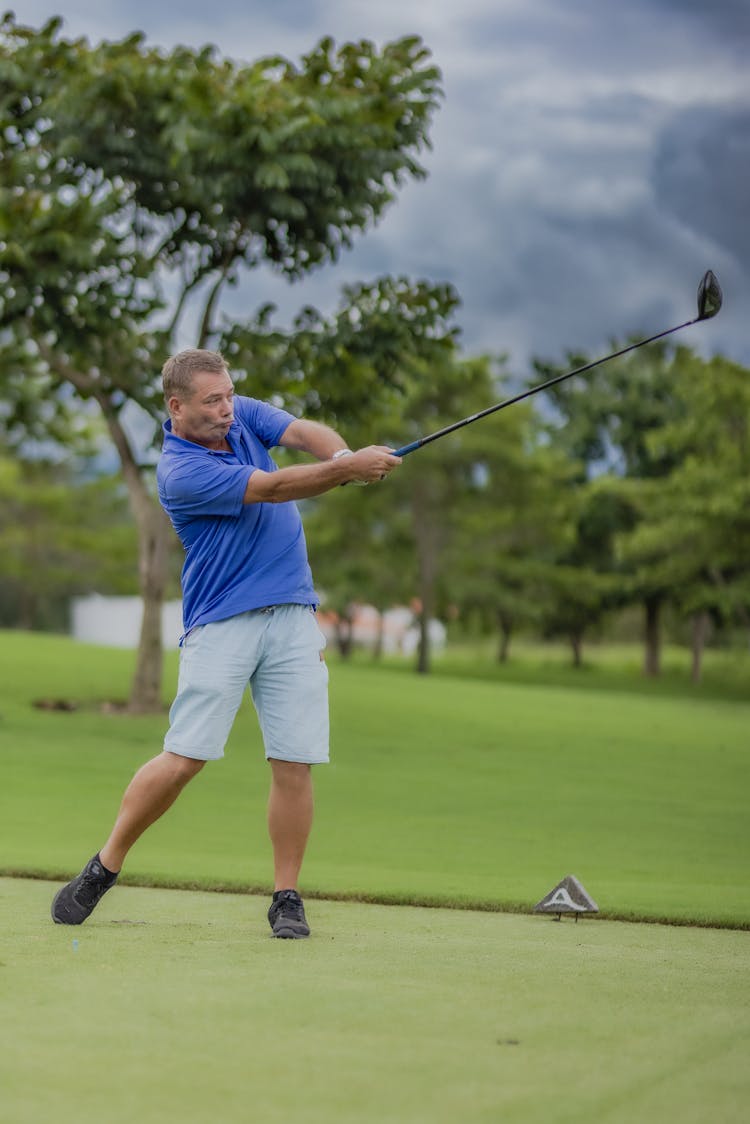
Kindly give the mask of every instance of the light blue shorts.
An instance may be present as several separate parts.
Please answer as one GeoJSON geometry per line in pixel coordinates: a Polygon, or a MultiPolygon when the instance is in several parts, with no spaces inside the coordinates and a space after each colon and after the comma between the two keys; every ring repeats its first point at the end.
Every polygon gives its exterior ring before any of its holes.
{"type": "Polygon", "coordinates": [[[328,670],[322,653],[327,643],[310,606],[286,604],[245,613],[197,627],[188,633],[181,648],[177,695],[170,711],[170,726],[164,741],[165,751],[200,760],[220,759],[246,688],[249,684],[264,740],[266,758],[310,764],[325,763],[329,758],[328,670]]]}

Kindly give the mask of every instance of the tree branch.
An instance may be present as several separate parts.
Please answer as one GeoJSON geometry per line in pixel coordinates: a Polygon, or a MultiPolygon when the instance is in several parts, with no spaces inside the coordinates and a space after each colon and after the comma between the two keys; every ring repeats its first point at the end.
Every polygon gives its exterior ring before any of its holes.
{"type": "Polygon", "coordinates": [[[212,287],[207,298],[198,338],[197,346],[201,348],[205,347],[207,341],[212,333],[211,328],[211,322],[220,291],[227,278],[232,262],[231,257],[221,269],[218,279],[212,287]]]}
{"type": "Polygon", "coordinates": [[[43,342],[35,340],[36,345],[42,358],[53,372],[66,381],[70,382],[84,397],[94,395],[99,387],[97,379],[93,376],[73,367],[43,342]]]}

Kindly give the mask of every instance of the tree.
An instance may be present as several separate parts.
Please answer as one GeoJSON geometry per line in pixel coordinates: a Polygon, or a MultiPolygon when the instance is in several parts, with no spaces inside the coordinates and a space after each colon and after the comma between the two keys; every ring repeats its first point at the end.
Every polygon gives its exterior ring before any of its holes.
{"type": "Polygon", "coordinates": [[[540,442],[540,422],[530,405],[518,406],[499,417],[478,424],[473,433],[477,460],[471,490],[461,508],[458,532],[451,556],[452,591],[465,616],[476,612],[498,632],[497,658],[501,663],[508,659],[512,634],[521,626],[541,623],[543,606],[549,602],[550,581],[557,557],[572,535],[566,505],[571,465],[553,449],[540,442]]]}
{"type": "Polygon", "coordinates": [[[638,509],[639,521],[630,534],[621,536],[620,550],[641,580],[668,589],[679,611],[692,618],[693,680],[700,680],[702,654],[709,622],[738,620],[750,629],[750,388],[749,370],[720,356],[704,361],[685,348],[676,353],[674,390],[682,406],[675,418],[648,434],[652,454],[672,462],[671,472],[657,480],[634,482],[629,486],[630,502],[638,509]]]}
{"type": "MultiPolygon", "coordinates": [[[[22,434],[31,426],[63,438],[71,394],[99,409],[117,451],[138,530],[140,587],[144,602],[143,628],[130,702],[133,711],[160,706],[161,654],[160,616],[171,531],[153,495],[149,461],[135,445],[122,418],[125,407],[135,402],[154,418],[162,411],[156,371],[187,333],[195,346],[229,347],[236,368],[245,361],[238,336],[221,312],[228,288],[265,260],[291,280],[336,257],[382,215],[404,180],[425,175],[417,159],[440,95],[439,74],[418,38],[404,38],[379,50],[367,41],[336,47],[324,38],[297,66],[278,56],[247,66],[217,57],[213,49],[160,51],[147,46],[140,34],[94,47],[62,38],[58,19],[37,31],[18,25],[9,13],[0,24],[0,268],[0,361],[9,433],[22,434]]],[[[352,391],[377,396],[378,380],[352,391]]]]}
{"type": "MultiPolygon", "coordinates": [[[[662,478],[675,466],[677,454],[673,448],[650,445],[649,435],[682,415],[685,407],[674,390],[675,369],[674,350],[669,344],[659,343],[604,366],[591,375],[547,390],[555,416],[549,430],[556,444],[582,465],[581,485],[588,479],[608,475],[614,478],[649,481],[662,478]]],[[[651,676],[659,673],[661,611],[671,589],[654,573],[639,570],[637,575],[623,576],[622,589],[633,600],[642,603],[644,611],[644,672],[651,676]]],[[[632,529],[638,514],[629,499],[630,491],[607,488],[597,494],[596,524],[607,532],[599,537],[601,560],[596,562],[596,539],[588,536],[587,565],[592,569],[611,570],[615,535],[632,529]]],[[[536,362],[536,370],[547,379],[567,370],[536,362]]],[[[568,355],[570,366],[580,366],[588,360],[581,355],[568,355]]]]}
{"type": "Polygon", "coordinates": [[[121,482],[105,475],[90,481],[81,480],[65,465],[51,465],[38,459],[26,463],[0,455],[0,618],[5,626],[28,628],[64,628],[67,623],[60,611],[70,596],[92,592],[135,593],[134,565],[137,555],[137,545],[121,482]]]}
{"type": "MultiPolygon", "coordinates": [[[[486,464],[504,458],[503,433],[513,433],[513,421],[497,419],[492,423],[466,427],[418,450],[405,461],[404,467],[390,477],[387,486],[393,527],[396,533],[394,555],[404,557],[403,545],[406,532],[411,542],[411,566],[402,572],[410,581],[419,609],[419,642],[417,654],[417,672],[429,672],[431,660],[429,624],[432,619],[460,600],[464,559],[460,549],[467,510],[476,502],[480,481],[486,477],[486,464]]],[[[498,372],[488,356],[466,359],[446,353],[440,362],[434,362],[422,378],[415,381],[392,418],[389,441],[396,446],[413,441],[487,405],[497,393],[498,372]]],[[[506,464],[514,459],[515,448],[507,456],[506,464]]]]}
{"type": "MultiPolygon", "coordinates": [[[[393,605],[407,603],[413,595],[413,546],[404,512],[394,508],[389,479],[386,484],[366,489],[354,486],[339,489],[313,504],[305,523],[313,574],[323,597],[324,608],[335,614],[337,642],[341,656],[347,658],[352,652],[354,614],[358,606],[366,603],[374,607],[381,615],[393,605]]],[[[372,651],[375,656],[381,655],[382,631],[372,651]]]]}
{"type": "MultiPolygon", "coordinates": [[[[294,413],[319,418],[339,428],[352,447],[394,440],[403,408],[418,387],[431,379],[434,368],[454,361],[456,330],[449,325],[458,300],[451,287],[386,277],[371,283],[345,287],[339,309],[328,320],[309,307],[296,318],[291,333],[270,328],[271,306],[262,309],[254,322],[234,327],[225,347],[228,354],[242,354],[252,374],[236,384],[254,395],[274,397],[294,413]]],[[[326,594],[326,606],[337,614],[338,643],[343,656],[351,650],[352,612],[364,598],[381,611],[408,595],[404,574],[409,572],[413,549],[403,514],[394,510],[390,488],[370,490],[365,497],[355,486],[307,504],[306,527],[315,577],[326,594]],[[394,558],[409,559],[405,568],[394,566],[394,558]]]]}
{"type": "Polygon", "coordinates": [[[351,445],[377,443],[413,386],[429,376],[430,367],[454,355],[457,329],[450,324],[459,300],[451,286],[383,276],[373,281],[344,287],[338,309],[328,319],[309,306],[295,318],[291,332],[272,327],[273,305],[264,306],[249,323],[233,325],[224,335],[223,350],[234,363],[243,365],[236,383],[238,389],[262,397],[276,398],[292,413],[320,418],[344,430],[351,445]]]}

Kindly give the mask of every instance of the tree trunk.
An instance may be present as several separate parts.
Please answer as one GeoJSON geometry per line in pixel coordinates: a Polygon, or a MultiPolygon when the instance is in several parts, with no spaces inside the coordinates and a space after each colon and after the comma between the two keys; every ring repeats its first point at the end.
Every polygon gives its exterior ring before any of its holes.
{"type": "Polygon", "coordinates": [[[500,612],[497,615],[497,621],[500,633],[500,639],[498,648],[497,661],[504,664],[508,659],[512,633],[512,623],[507,614],[500,612]]]}
{"type": "Polygon", "coordinates": [[[353,647],[353,623],[352,618],[344,614],[336,614],[335,629],[336,644],[340,655],[344,660],[350,657],[353,647]]]}
{"type": "Polygon", "coordinates": [[[435,590],[438,563],[437,558],[438,554],[437,531],[430,517],[430,507],[424,488],[417,484],[412,495],[412,507],[418,570],[418,595],[420,603],[419,624],[419,640],[416,671],[420,674],[427,674],[430,670],[430,643],[429,624],[434,615],[435,601],[435,590]]]}
{"type": "Polygon", "coordinates": [[[581,631],[574,631],[569,635],[573,657],[572,663],[575,668],[579,668],[582,666],[583,634],[581,631]]]}
{"type": "Polygon", "coordinates": [[[151,713],[160,711],[163,707],[161,694],[163,663],[162,614],[168,571],[168,558],[171,526],[162,508],[157,502],[147,496],[139,499],[138,504],[142,509],[136,517],[138,527],[140,588],[143,605],[143,614],[135,669],[127,709],[133,713],[151,713]]]}
{"type": "Polygon", "coordinates": [[[17,624],[15,625],[19,630],[32,631],[34,626],[34,598],[29,596],[22,590],[19,597],[19,606],[17,624]]]}
{"type": "Polygon", "coordinates": [[[372,653],[373,660],[379,661],[382,657],[384,648],[384,634],[385,628],[384,613],[378,609],[378,621],[372,653]]]}
{"type": "Polygon", "coordinates": [[[420,549],[425,543],[420,544],[419,536],[417,542],[419,591],[418,598],[420,606],[418,621],[419,636],[416,671],[420,674],[426,674],[430,673],[431,655],[431,647],[429,626],[434,614],[435,589],[435,575],[434,558],[428,549],[420,549]]]}
{"type": "Polygon", "coordinates": [[[148,491],[127,436],[119,420],[118,412],[105,396],[97,398],[119,456],[138,535],[139,583],[143,606],[143,615],[135,668],[127,709],[133,713],[153,713],[163,710],[161,692],[163,672],[162,609],[167,580],[169,544],[172,532],[168,518],[159,504],[148,491]]]}
{"type": "Polygon", "coordinates": [[[702,674],[702,657],[710,626],[710,618],[707,611],[703,610],[694,614],[692,618],[692,652],[691,681],[696,684],[700,682],[702,674]]]}
{"type": "Polygon", "coordinates": [[[645,633],[644,674],[649,677],[657,677],[660,673],[660,614],[662,599],[661,594],[652,594],[645,598],[644,602],[645,620],[645,633]]]}
{"type": "Polygon", "coordinates": [[[428,674],[430,670],[430,646],[429,623],[432,615],[427,611],[424,604],[419,616],[419,639],[417,665],[416,669],[419,674],[428,674]]]}

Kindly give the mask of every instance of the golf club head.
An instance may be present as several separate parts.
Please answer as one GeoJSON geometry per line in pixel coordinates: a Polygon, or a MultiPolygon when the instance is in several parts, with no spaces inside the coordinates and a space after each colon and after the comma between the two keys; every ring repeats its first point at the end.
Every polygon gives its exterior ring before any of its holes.
{"type": "Polygon", "coordinates": [[[722,290],[714,273],[709,269],[703,277],[698,288],[697,300],[698,304],[698,320],[704,320],[714,317],[722,307],[722,290]]]}

